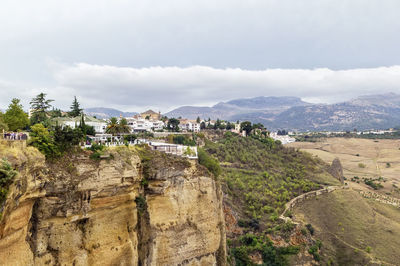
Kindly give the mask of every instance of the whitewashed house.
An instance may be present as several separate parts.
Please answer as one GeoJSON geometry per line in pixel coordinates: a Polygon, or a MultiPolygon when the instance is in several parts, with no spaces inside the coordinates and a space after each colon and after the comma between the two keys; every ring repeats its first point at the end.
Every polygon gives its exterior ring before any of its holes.
{"type": "Polygon", "coordinates": [[[127,121],[132,130],[132,132],[142,132],[147,131],[149,132],[157,130],[162,130],[164,127],[164,122],[159,120],[151,120],[136,116],[137,117],[126,118],[127,121]]]}
{"type": "Polygon", "coordinates": [[[199,132],[200,130],[200,123],[198,123],[194,120],[181,119],[180,122],[179,126],[180,130],[184,131],[199,132]]]}
{"type": "MultiPolygon", "coordinates": [[[[57,124],[63,127],[68,126],[73,129],[74,129],[80,125],[81,121],[81,117],[80,116],[78,117],[61,117],[55,118],[51,121],[55,124],[57,124]]],[[[93,127],[96,133],[100,133],[100,134],[104,133],[107,127],[107,123],[105,121],[97,119],[93,117],[84,115],[84,118],[85,124],[93,127]]]]}

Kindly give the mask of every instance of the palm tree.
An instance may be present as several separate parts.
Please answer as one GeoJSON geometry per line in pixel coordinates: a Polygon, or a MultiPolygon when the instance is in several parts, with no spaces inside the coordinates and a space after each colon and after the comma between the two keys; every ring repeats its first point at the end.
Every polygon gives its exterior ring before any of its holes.
{"type": "Polygon", "coordinates": [[[114,135],[119,133],[119,126],[117,118],[113,117],[112,117],[109,122],[106,129],[106,133],[111,134],[113,134],[114,135]]]}
{"type": "Polygon", "coordinates": [[[128,124],[127,120],[124,118],[122,118],[119,123],[119,133],[130,133],[131,129],[128,124]]]}
{"type": "Polygon", "coordinates": [[[116,135],[124,133],[130,133],[130,128],[125,118],[123,118],[118,122],[117,118],[113,117],[110,120],[110,121],[107,126],[106,133],[116,135]]]}

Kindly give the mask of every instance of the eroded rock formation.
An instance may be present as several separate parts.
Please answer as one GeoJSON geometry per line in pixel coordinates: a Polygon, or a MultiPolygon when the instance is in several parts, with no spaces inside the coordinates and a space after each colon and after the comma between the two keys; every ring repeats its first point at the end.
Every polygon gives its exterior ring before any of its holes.
{"type": "Polygon", "coordinates": [[[328,171],[330,174],[341,182],[341,184],[345,184],[344,183],[343,169],[340,161],[339,158],[335,158],[332,162],[331,166],[329,167],[328,171]]]}
{"type": "Polygon", "coordinates": [[[0,225],[0,265],[224,265],[226,256],[225,239],[225,230],[222,203],[222,193],[219,186],[205,169],[193,162],[179,158],[158,154],[144,165],[135,150],[124,147],[113,150],[109,160],[93,161],[85,154],[79,153],[54,163],[46,163],[43,156],[32,148],[25,149],[8,158],[17,168],[20,173],[12,186],[3,210],[3,215],[0,225]]]}

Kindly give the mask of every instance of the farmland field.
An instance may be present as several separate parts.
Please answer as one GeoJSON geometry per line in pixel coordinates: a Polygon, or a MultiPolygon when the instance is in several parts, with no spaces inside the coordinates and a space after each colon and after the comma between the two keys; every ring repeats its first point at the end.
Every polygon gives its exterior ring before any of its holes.
{"type": "Polygon", "coordinates": [[[400,140],[377,140],[349,138],[327,138],[317,142],[297,142],[289,144],[288,146],[298,148],[317,156],[328,163],[331,163],[334,158],[339,158],[343,167],[344,176],[346,177],[346,181],[350,187],[362,189],[369,188],[365,183],[362,178],[371,178],[375,180],[382,177],[377,183],[381,184],[384,187],[377,190],[383,193],[390,194],[395,197],[400,197],[399,189],[400,185],[400,140]],[[355,175],[359,179],[354,179],[355,175]]]}

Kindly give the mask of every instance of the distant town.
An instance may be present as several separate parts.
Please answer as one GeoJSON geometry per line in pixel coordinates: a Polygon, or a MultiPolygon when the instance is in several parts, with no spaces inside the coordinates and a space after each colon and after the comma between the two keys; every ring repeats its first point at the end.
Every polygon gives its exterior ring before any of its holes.
{"type": "Polygon", "coordinates": [[[231,132],[245,137],[250,134],[256,134],[269,137],[283,144],[291,143],[296,141],[311,140],[323,137],[344,137],[349,135],[357,137],[379,136],[386,137],[397,136],[398,129],[378,130],[371,130],[357,131],[357,129],[350,131],[329,131],[307,132],[297,132],[284,130],[270,131],[260,123],[252,123],[248,121],[228,121],[220,119],[215,120],[198,116],[197,119],[188,119],[184,117],[168,117],[150,109],[144,112],[132,115],[126,115],[129,113],[121,113],[118,117],[102,118],[98,118],[94,115],[85,114],[78,100],[75,96],[69,111],[62,111],[52,106],[53,100],[46,98],[46,94],[41,93],[34,98],[30,103],[29,113],[25,113],[19,99],[13,99],[7,110],[4,114],[0,112],[0,128],[3,138],[25,139],[28,135],[20,133],[39,123],[48,128],[60,127],[62,129],[68,128],[74,130],[82,128],[84,123],[87,146],[93,143],[115,143],[135,139],[139,136],[165,137],[171,134],[179,135],[180,134],[197,133],[212,130],[231,132]]]}

